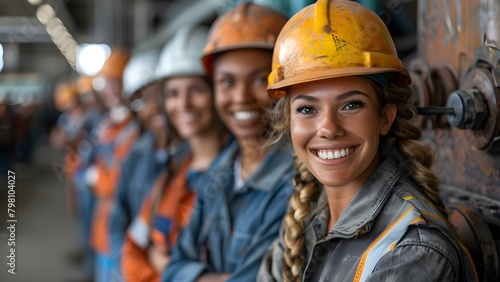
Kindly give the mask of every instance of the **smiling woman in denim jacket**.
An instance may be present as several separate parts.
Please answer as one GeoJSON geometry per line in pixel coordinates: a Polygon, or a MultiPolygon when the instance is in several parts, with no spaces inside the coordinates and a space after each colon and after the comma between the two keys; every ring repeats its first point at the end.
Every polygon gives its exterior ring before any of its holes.
{"type": "Polygon", "coordinates": [[[185,141],[190,149],[182,156],[176,156],[179,160],[170,158],[165,165],[165,169],[154,181],[152,189],[143,202],[138,214],[129,227],[122,251],[122,271],[124,281],[137,282],[152,282],[159,281],[161,274],[170,260],[171,249],[175,244],[183,228],[187,225],[194,206],[195,192],[193,188],[204,173],[208,171],[212,163],[231,138],[217,116],[214,104],[214,96],[211,79],[207,76],[201,61],[202,50],[207,40],[208,26],[186,26],[179,29],[162,49],[156,69],[155,75],[162,90],[165,112],[169,122],[169,128],[185,141]]]}
{"type": "Polygon", "coordinates": [[[212,27],[207,45],[204,50],[203,62],[209,74],[213,75],[214,80],[216,108],[223,122],[235,137],[235,141],[224,150],[215,162],[203,185],[197,187],[197,201],[189,225],[180,236],[177,246],[173,249],[170,263],[164,273],[162,281],[255,281],[262,258],[272,241],[278,236],[279,228],[287,208],[287,202],[294,189],[291,180],[294,172],[291,147],[284,142],[272,147],[266,146],[269,123],[266,115],[272,104],[272,100],[266,94],[266,81],[271,65],[272,51],[276,38],[286,19],[283,15],[271,9],[250,3],[243,3],[218,20],[212,27]]]}
{"type": "Polygon", "coordinates": [[[475,281],[475,273],[446,218],[446,211],[438,192],[438,180],[431,168],[433,157],[429,148],[419,141],[422,132],[409,121],[415,116],[410,89],[411,78],[398,59],[395,48],[387,29],[378,16],[365,7],[351,1],[332,1],[320,0],[293,16],[280,33],[273,56],[273,70],[269,77],[268,93],[273,98],[280,99],[276,107],[276,139],[289,134],[297,156],[296,192],[290,200],[291,207],[285,218],[279,238],[271,247],[263,262],[259,275],[259,281],[462,281],[465,277],[475,281]]]}

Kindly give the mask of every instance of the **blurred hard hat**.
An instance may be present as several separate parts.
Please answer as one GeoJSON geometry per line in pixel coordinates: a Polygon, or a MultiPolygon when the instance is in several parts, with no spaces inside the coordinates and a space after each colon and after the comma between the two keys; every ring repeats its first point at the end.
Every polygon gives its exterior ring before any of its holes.
{"type": "Polygon", "coordinates": [[[94,91],[93,85],[93,81],[94,77],[88,76],[79,76],[76,82],[76,87],[78,94],[82,95],[92,91],[94,91]]]}
{"type": "Polygon", "coordinates": [[[211,28],[208,41],[203,51],[203,63],[208,73],[212,74],[214,56],[218,53],[231,50],[250,48],[273,49],[279,33],[287,20],[286,16],[278,11],[268,7],[257,5],[253,3],[246,2],[240,4],[228,13],[218,18],[211,28]]]}
{"type": "Polygon", "coordinates": [[[66,110],[74,104],[76,103],[78,94],[76,86],[74,82],[64,82],[57,86],[55,91],[54,94],[54,102],[55,106],[58,111],[62,112],[66,110]]]}
{"type": "Polygon", "coordinates": [[[317,2],[301,10],[289,20],[279,35],[273,55],[272,71],[268,78],[268,92],[271,98],[278,99],[284,96],[286,87],[297,84],[312,81],[344,76],[385,74],[392,83],[402,86],[408,86],[411,82],[411,78],[398,57],[392,38],[383,21],[374,13],[362,5],[352,1],[344,0],[331,1],[325,0],[318,0],[317,2]]]}
{"type": "Polygon", "coordinates": [[[188,26],[178,30],[172,38],[167,43],[161,51],[160,56],[155,75],[157,80],[161,80],[167,78],[177,76],[201,76],[206,74],[201,61],[202,50],[206,43],[209,27],[199,26],[188,26]]]}
{"type": "Polygon", "coordinates": [[[97,75],[103,77],[107,79],[114,79],[121,80],[122,78],[125,67],[130,57],[129,51],[116,47],[111,50],[110,55],[105,62],[103,66],[97,75]]]}
{"type": "Polygon", "coordinates": [[[124,97],[128,99],[135,93],[139,90],[155,81],[155,70],[158,60],[159,54],[159,50],[155,48],[151,48],[151,49],[139,51],[133,54],[132,55],[125,68],[123,76],[123,87],[124,97]]]}

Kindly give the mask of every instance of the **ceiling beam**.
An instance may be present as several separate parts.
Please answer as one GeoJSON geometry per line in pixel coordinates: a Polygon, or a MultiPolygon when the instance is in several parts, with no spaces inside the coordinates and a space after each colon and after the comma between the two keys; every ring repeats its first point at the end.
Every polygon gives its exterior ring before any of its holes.
{"type": "Polygon", "coordinates": [[[4,16],[0,18],[0,43],[51,43],[52,41],[50,37],[46,31],[44,26],[34,17],[12,17],[4,16]]]}

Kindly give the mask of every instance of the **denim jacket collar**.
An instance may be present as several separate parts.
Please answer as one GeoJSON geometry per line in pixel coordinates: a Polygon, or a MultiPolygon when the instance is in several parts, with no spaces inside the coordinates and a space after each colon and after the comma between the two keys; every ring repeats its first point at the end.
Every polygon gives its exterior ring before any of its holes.
{"type": "MultiPolygon", "coordinates": [[[[271,191],[281,180],[281,178],[276,176],[285,174],[293,165],[293,151],[291,146],[288,141],[283,141],[273,146],[257,169],[250,178],[245,181],[245,186],[238,192],[242,193],[251,189],[259,190],[265,192],[271,191]]],[[[229,146],[223,151],[214,165],[214,174],[219,170],[224,170],[228,172],[234,177],[234,164],[237,154],[239,154],[239,144],[235,138],[229,146]]]]}
{"type": "Polygon", "coordinates": [[[393,144],[389,143],[384,148],[382,155],[383,160],[376,170],[369,178],[360,191],[355,195],[342,214],[335,226],[329,233],[329,235],[335,235],[343,237],[354,237],[365,234],[370,231],[374,220],[380,212],[384,204],[387,200],[392,192],[393,188],[395,184],[401,176],[403,160],[401,156],[393,144]]]}

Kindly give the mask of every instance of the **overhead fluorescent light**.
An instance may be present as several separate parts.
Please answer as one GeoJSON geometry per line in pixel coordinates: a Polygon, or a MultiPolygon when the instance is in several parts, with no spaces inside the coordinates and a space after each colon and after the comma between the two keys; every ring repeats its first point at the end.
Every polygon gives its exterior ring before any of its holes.
{"type": "Polygon", "coordinates": [[[4,66],[4,61],[3,57],[4,51],[3,46],[4,45],[0,44],[0,72],[1,72],[4,66]]]}
{"type": "Polygon", "coordinates": [[[81,75],[92,76],[96,74],[100,71],[111,52],[110,47],[104,44],[81,44],[77,47],[76,54],[76,69],[81,75]]]}

